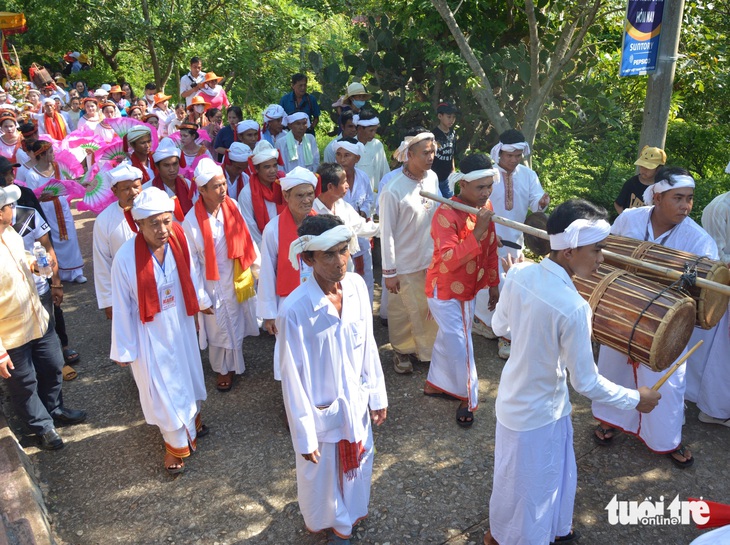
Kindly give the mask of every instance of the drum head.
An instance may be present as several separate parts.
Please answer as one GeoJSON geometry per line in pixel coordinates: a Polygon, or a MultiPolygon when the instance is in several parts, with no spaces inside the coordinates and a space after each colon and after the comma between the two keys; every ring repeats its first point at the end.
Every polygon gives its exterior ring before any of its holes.
{"type": "MultiPolygon", "coordinates": [[[[550,241],[529,234],[525,234],[524,237],[525,245],[529,250],[537,255],[544,256],[550,253],[550,241]]],[[[546,230],[548,216],[542,212],[536,212],[527,216],[527,217],[524,223],[529,226],[543,230],[546,230]]]]}

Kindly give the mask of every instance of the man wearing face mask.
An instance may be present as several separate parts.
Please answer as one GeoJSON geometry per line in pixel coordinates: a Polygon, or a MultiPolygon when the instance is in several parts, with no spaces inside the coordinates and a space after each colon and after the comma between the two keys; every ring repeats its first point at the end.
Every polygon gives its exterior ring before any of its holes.
{"type": "Polygon", "coordinates": [[[154,109],[155,105],[155,96],[157,92],[157,88],[155,82],[151,82],[145,85],[144,93],[144,97],[146,101],[147,107],[147,111],[150,112],[154,109]]]}
{"type": "Polygon", "coordinates": [[[197,56],[190,58],[190,71],[180,79],[180,96],[186,100],[186,106],[190,105],[194,97],[198,95],[205,85],[205,79],[206,73],[202,71],[202,60],[197,56]]]}

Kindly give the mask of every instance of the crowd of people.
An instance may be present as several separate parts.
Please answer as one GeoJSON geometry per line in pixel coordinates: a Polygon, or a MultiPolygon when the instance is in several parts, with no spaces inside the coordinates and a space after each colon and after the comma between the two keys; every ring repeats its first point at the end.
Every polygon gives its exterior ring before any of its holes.
{"type": "Polygon", "coordinates": [[[593,402],[596,444],[608,446],[619,431],[633,435],[680,468],[692,466],[695,457],[681,440],[685,398],[699,404],[701,422],[730,427],[727,363],[730,359],[728,314],[713,329],[692,332],[706,344],[657,393],[650,388],[662,374],[630,363],[627,355],[603,346],[596,366],[591,347],[591,308],[573,284],[573,277],[590,277],[598,269],[609,232],[730,263],[730,192],[719,196],[703,211],[703,228],[690,218],[696,180],[684,169],[667,167],[664,149],[645,147],[636,163],[640,173],[628,181],[615,202],[618,218],[611,227],[605,209],[575,198],[555,207],[547,222],[551,253],[537,264],[524,260],[524,233],[492,221],[495,215],[519,222],[551,205],[535,171],[524,163],[531,149],[519,130],[505,130],[489,154],[468,153],[455,169],[457,108],[445,102],[436,106],[434,130],[414,126],[390,158],[377,135],[381,123],[362,82],[350,83],[335,105],[340,133],[320,152],[314,133],[322,112],[302,73],[291,76],[291,92],[263,109],[261,120],[243,118],[242,107],[231,104],[219,77],[194,57],[179,84],[179,105],[151,82],[138,99],[127,83],[90,89],[80,80],[67,90],[62,76],[38,89],[31,83],[22,99],[0,94],[0,302],[0,375],[6,380],[15,410],[42,449],[55,450],[64,446],[56,426],[82,423],[88,415],[63,405],[62,378],[72,379],[79,354],[70,348],[61,310],[64,282],[87,282],[70,202],[106,189],[110,198],[97,208],[93,231],[94,286],[100,311],[111,321],[110,358],[131,369],[146,422],[159,428],[165,447],[164,470],[173,475],[185,471],[185,460],[209,431],[201,416],[206,395],[201,350],[206,350],[219,392],[229,392],[245,369],[243,340],[264,332],[277,337],[271,364],[274,379],[280,381],[296,462],[299,505],[308,530],[328,532],[332,543],[348,543],[354,526],[367,514],[374,452],[372,428],[387,419],[386,382],[373,332],[374,276],[372,251],[378,238],[382,264],[380,318],[387,329],[397,375],[428,365],[423,394],[458,402],[454,423],[468,430],[474,423],[479,387],[472,335],[498,340],[498,357],[506,360],[497,397],[494,482],[486,544],[544,544],[577,540],[572,513],[577,480],[567,382],[593,402]],[[45,258],[53,269],[49,279],[41,273],[45,258]]]}

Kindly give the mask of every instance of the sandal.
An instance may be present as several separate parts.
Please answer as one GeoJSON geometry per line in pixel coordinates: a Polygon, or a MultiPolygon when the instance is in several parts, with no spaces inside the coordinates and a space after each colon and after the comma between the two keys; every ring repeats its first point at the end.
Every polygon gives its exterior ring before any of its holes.
{"type": "Polygon", "coordinates": [[[458,407],[456,415],[456,422],[460,427],[465,428],[469,428],[473,425],[474,421],[474,417],[473,412],[469,411],[467,407],[458,407]]]}
{"type": "Polygon", "coordinates": [[[65,363],[68,365],[74,365],[80,361],[80,356],[78,352],[73,349],[67,347],[62,350],[65,363]]]}
{"type": "Polygon", "coordinates": [[[70,381],[76,379],[78,375],[76,371],[71,367],[69,365],[65,365],[62,369],[63,382],[64,381],[70,381]]]}
{"type": "Polygon", "coordinates": [[[694,464],[694,457],[690,454],[688,458],[685,452],[686,446],[681,444],[678,448],[671,452],[666,454],[670,459],[674,465],[682,469],[686,469],[690,467],[694,464]],[[680,460],[673,455],[677,454],[685,458],[684,462],[680,460]]]}
{"type": "Polygon", "coordinates": [[[226,392],[232,390],[232,384],[234,372],[231,372],[227,374],[218,374],[217,381],[217,390],[221,392],[226,392]]]}
{"type": "Polygon", "coordinates": [[[612,442],[614,438],[617,431],[616,428],[610,427],[604,429],[600,423],[595,429],[593,433],[593,439],[596,444],[600,446],[609,446],[612,442]],[[604,437],[599,437],[599,433],[604,437]],[[606,435],[610,434],[610,436],[606,435]]]}
{"type": "Polygon", "coordinates": [[[185,465],[182,458],[171,456],[173,455],[165,454],[165,469],[169,475],[174,475],[179,474],[184,471],[185,465]],[[168,464],[168,455],[171,459],[175,460],[168,464]]]}
{"type": "Polygon", "coordinates": [[[207,425],[203,424],[202,424],[199,429],[196,430],[196,438],[201,438],[207,436],[210,432],[210,430],[207,425]]]}
{"type": "Polygon", "coordinates": [[[563,536],[558,536],[552,541],[550,545],[554,545],[558,543],[570,543],[580,539],[580,533],[576,531],[571,529],[570,533],[563,536]]]}

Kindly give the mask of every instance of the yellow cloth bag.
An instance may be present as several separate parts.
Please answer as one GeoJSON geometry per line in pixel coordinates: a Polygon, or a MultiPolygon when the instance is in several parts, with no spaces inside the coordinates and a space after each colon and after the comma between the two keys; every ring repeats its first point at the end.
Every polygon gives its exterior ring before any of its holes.
{"type": "Polygon", "coordinates": [[[240,263],[240,259],[234,259],[234,287],[238,302],[241,303],[249,299],[255,295],[254,282],[254,278],[250,267],[244,271],[240,263]]]}

